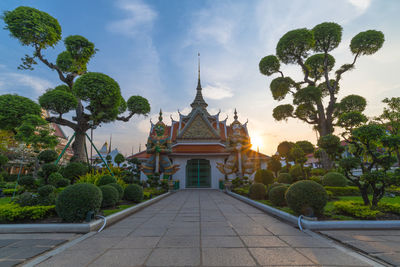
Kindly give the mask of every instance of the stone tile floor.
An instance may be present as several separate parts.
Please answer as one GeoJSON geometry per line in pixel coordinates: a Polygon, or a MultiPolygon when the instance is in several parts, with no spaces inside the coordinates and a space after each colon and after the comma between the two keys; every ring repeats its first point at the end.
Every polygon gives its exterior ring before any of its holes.
{"type": "Polygon", "coordinates": [[[75,234],[0,234],[0,267],[14,266],[24,262],[28,259],[43,253],[52,249],[57,246],[68,241],[76,238],[81,235],[75,234]]]}
{"type": "Polygon", "coordinates": [[[244,203],[216,190],[182,190],[113,225],[101,232],[84,240],[39,264],[39,266],[188,266],[291,266],[295,265],[308,266],[370,266],[363,261],[337,249],[331,245],[296,229],[244,203]]]}
{"type": "Polygon", "coordinates": [[[394,266],[400,266],[400,230],[349,230],[345,231],[341,230],[339,231],[322,231],[321,233],[329,237],[347,245],[357,250],[360,250],[369,255],[384,261],[385,262],[394,266]]]}

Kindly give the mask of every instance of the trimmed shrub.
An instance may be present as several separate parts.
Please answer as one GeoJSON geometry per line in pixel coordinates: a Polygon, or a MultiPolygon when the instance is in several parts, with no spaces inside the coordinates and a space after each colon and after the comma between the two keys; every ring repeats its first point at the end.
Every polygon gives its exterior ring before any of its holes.
{"type": "Polygon", "coordinates": [[[70,162],[69,164],[65,166],[62,173],[63,177],[64,177],[70,180],[71,182],[72,183],[81,176],[87,173],[88,170],[87,165],[79,162],[70,162]]]}
{"type": "Polygon", "coordinates": [[[38,159],[43,162],[48,163],[55,161],[58,157],[58,153],[56,151],[52,150],[45,150],[39,153],[41,154],[38,155],[38,159]]]}
{"type": "Polygon", "coordinates": [[[59,180],[58,180],[56,184],[56,186],[57,188],[66,187],[69,185],[70,185],[70,180],[66,179],[67,178],[63,178],[59,180]]]}
{"type": "Polygon", "coordinates": [[[286,204],[285,194],[288,188],[287,186],[281,185],[280,186],[276,186],[271,189],[268,195],[269,199],[272,203],[273,205],[278,206],[285,206],[286,204]]]}
{"type": "Polygon", "coordinates": [[[314,176],[324,176],[322,175],[326,174],[327,171],[325,169],[319,168],[313,168],[310,170],[310,174],[314,176]]]}
{"type": "Polygon", "coordinates": [[[260,200],[265,199],[266,194],[266,190],[264,184],[260,183],[255,183],[251,185],[249,189],[249,196],[251,199],[260,200]]]}
{"type": "Polygon", "coordinates": [[[360,194],[359,188],[355,186],[337,187],[328,186],[324,186],[325,189],[331,191],[334,197],[335,196],[359,196],[360,194]]]}
{"type": "Polygon", "coordinates": [[[280,183],[289,184],[293,183],[294,180],[293,180],[292,176],[288,173],[280,173],[277,179],[278,182],[280,183]]]}
{"type": "Polygon", "coordinates": [[[56,196],[57,189],[52,185],[45,185],[41,187],[38,190],[39,197],[38,198],[38,204],[41,205],[46,206],[53,205],[55,204],[56,196]]]}
{"type": "Polygon", "coordinates": [[[342,174],[337,172],[330,172],[326,174],[325,174],[322,179],[322,183],[325,187],[326,186],[343,187],[347,185],[347,181],[346,177],[342,174]]]}
{"type": "Polygon", "coordinates": [[[4,181],[9,182],[15,182],[17,180],[18,176],[17,174],[3,174],[4,181]]]}
{"type": "Polygon", "coordinates": [[[270,185],[269,186],[267,190],[267,197],[268,197],[270,190],[277,186],[281,186],[286,184],[280,183],[274,182],[276,183],[274,183],[270,185]]]}
{"type": "Polygon", "coordinates": [[[119,198],[119,194],[117,190],[112,186],[108,185],[104,185],[99,187],[101,189],[103,198],[102,199],[101,207],[103,208],[108,207],[114,207],[117,202],[119,198]]]}
{"type": "Polygon", "coordinates": [[[131,184],[127,186],[124,191],[124,199],[138,203],[142,201],[143,199],[143,190],[141,186],[135,184],[131,184]]]}
{"type": "Polygon", "coordinates": [[[105,175],[101,177],[100,178],[97,182],[97,185],[99,186],[108,185],[106,184],[116,183],[117,181],[113,176],[109,175],[105,175]]]}
{"type": "Polygon", "coordinates": [[[18,221],[27,220],[33,220],[42,219],[54,213],[54,206],[26,206],[22,207],[16,204],[11,203],[2,205],[0,207],[0,222],[2,223],[18,221]]]}
{"type": "Polygon", "coordinates": [[[304,177],[304,176],[301,166],[299,164],[295,164],[297,165],[292,166],[289,171],[289,173],[292,177],[294,181],[298,180],[302,180],[304,177]]]}
{"type": "Polygon", "coordinates": [[[120,184],[116,183],[109,183],[111,184],[107,184],[115,188],[118,192],[118,200],[121,200],[123,196],[124,192],[124,191],[123,187],[120,184]]]}
{"type": "Polygon", "coordinates": [[[45,178],[47,178],[53,173],[59,172],[58,171],[58,167],[52,163],[46,163],[42,165],[42,172],[45,178]]]}
{"type": "Polygon", "coordinates": [[[97,212],[101,206],[102,198],[102,193],[100,189],[96,186],[92,184],[81,183],[79,184],[71,185],[64,189],[59,195],[56,201],[56,212],[64,221],[69,222],[78,222],[83,221],[86,217],[89,211],[97,212]]]}
{"type": "Polygon", "coordinates": [[[287,191],[285,197],[288,205],[295,213],[300,214],[307,215],[305,216],[321,215],[326,204],[328,199],[327,193],[323,186],[313,181],[307,180],[302,180],[304,181],[299,181],[291,185],[287,191]]]}
{"type": "Polygon", "coordinates": [[[18,197],[16,201],[21,207],[30,206],[34,206],[38,204],[38,198],[33,194],[29,192],[25,192],[18,196],[18,197]]]}
{"type": "Polygon", "coordinates": [[[30,189],[35,187],[35,181],[34,177],[28,175],[26,176],[21,176],[18,183],[19,183],[19,185],[26,187],[24,188],[28,188],[30,189]]]}
{"type": "Polygon", "coordinates": [[[51,185],[56,186],[58,181],[62,179],[63,179],[63,177],[60,173],[56,172],[50,175],[48,179],[48,183],[51,185]]]}
{"type": "Polygon", "coordinates": [[[322,177],[320,176],[312,176],[308,179],[315,182],[316,182],[320,184],[322,184],[322,177]]]}
{"type": "Polygon", "coordinates": [[[268,185],[273,183],[274,181],[274,176],[272,172],[268,170],[262,169],[260,169],[256,171],[254,178],[254,182],[257,183],[261,183],[265,185],[268,185]]]}
{"type": "Polygon", "coordinates": [[[376,219],[377,215],[378,216],[383,214],[378,210],[371,210],[369,206],[365,206],[362,202],[352,201],[335,201],[333,204],[335,213],[336,213],[353,216],[354,217],[362,219],[376,219]]]}

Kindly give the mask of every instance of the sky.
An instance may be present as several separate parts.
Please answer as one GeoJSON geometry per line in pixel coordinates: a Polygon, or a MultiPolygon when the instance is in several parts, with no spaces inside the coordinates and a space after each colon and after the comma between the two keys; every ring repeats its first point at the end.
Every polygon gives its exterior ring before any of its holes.
{"type": "MultiPolygon", "coordinates": [[[[99,50],[88,66],[89,71],[105,73],[119,82],[123,96],[141,95],[149,100],[151,107],[150,116],[136,116],[126,123],[118,121],[102,125],[94,131],[94,142],[99,147],[112,136],[112,146],[118,148],[125,156],[144,148],[150,127],[150,119],[157,121],[159,109],[163,110],[165,123],[170,124],[170,116],[178,120],[178,108],[183,115],[188,113],[196,92],[198,52],[201,54],[201,79],[204,97],[208,105],[208,111],[213,114],[221,110],[221,120],[228,116],[228,123],[233,122],[233,112],[236,107],[241,123],[248,121],[249,135],[261,151],[269,155],[275,153],[277,145],[283,141],[309,140],[316,144],[316,135],[311,126],[295,119],[278,122],[273,119],[271,110],[279,104],[290,103],[290,99],[279,102],[273,100],[269,87],[270,81],[277,76],[266,77],[259,73],[258,64],[262,57],[275,53],[276,44],[285,33],[293,29],[304,28],[310,29],[321,22],[336,22],[343,27],[342,44],[331,53],[336,59],[336,67],[351,62],[353,58],[349,48],[351,38],[362,31],[373,29],[382,31],[385,35],[385,44],[375,55],[359,57],[355,69],[343,75],[338,100],[349,94],[358,94],[367,98],[366,114],[371,117],[379,115],[383,108],[382,100],[386,97],[399,96],[400,88],[399,76],[400,48],[400,0],[285,0],[234,0],[230,1],[160,0],[79,0],[60,1],[42,0],[0,0],[0,13],[23,5],[33,7],[48,13],[57,19],[61,25],[63,38],[76,34],[81,35],[92,41],[99,50]]],[[[4,30],[4,22],[0,20],[0,94],[14,93],[36,100],[47,89],[61,84],[55,72],[40,64],[32,71],[17,70],[21,57],[32,52],[32,48],[22,46],[4,30]]],[[[302,70],[296,65],[285,65],[281,67],[285,75],[300,79],[302,70]]],[[[52,62],[64,48],[60,41],[55,48],[50,48],[42,53],[52,62]]],[[[64,126],[67,135],[72,136],[72,131],[64,126]]]]}

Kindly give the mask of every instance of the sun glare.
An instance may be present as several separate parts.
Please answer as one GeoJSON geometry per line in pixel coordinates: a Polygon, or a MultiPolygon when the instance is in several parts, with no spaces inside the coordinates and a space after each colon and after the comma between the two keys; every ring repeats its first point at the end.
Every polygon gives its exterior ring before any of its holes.
{"type": "Polygon", "coordinates": [[[257,135],[254,135],[251,137],[252,149],[257,150],[257,148],[261,149],[263,147],[263,143],[261,137],[257,135]]]}

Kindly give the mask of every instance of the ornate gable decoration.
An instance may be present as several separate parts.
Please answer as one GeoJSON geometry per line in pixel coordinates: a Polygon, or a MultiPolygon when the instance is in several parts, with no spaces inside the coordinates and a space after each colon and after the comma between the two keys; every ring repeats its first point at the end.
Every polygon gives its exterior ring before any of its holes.
{"type": "Polygon", "coordinates": [[[210,124],[204,117],[200,112],[197,112],[189,121],[186,125],[183,130],[179,135],[178,138],[185,139],[220,139],[220,137],[215,130],[210,124]]]}

